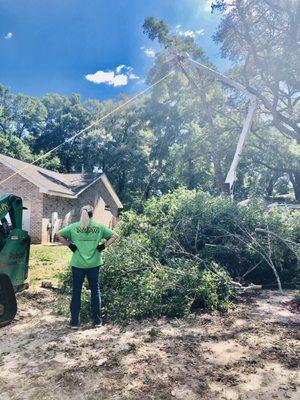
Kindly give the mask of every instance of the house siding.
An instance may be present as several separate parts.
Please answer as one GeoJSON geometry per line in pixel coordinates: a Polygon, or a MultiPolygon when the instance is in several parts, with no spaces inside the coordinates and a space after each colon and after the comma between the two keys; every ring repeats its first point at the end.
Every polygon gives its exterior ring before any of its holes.
{"type": "MultiPolygon", "coordinates": [[[[40,243],[42,239],[42,226],[41,224],[43,212],[43,194],[39,192],[39,188],[21,176],[19,175],[15,175],[7,181],[3,183],[0,187],[0,194],[5,194],[7,193],[16,195],[22,197],[24,204],[29,206],[30,212],[30,234],[32,243],[40,243]]],[[[14,171],[2,164],[0,164],[0,181],[11,175],[14,171]]]]}

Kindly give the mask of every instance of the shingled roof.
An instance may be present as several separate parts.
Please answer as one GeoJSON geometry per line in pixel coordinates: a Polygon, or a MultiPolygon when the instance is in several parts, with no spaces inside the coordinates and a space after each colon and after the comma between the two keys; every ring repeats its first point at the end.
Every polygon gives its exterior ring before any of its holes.
{"type": "Polygon", "coordinates": [[[101,180],[119,209],[123,207],[121,202],[110,183],[108,179],[104,173],[72,173],[68,174],[55,172],[41,167],[24,162],[2,154],[0,154],[0,162],[26,179],[38,187],[41,192],[62,197],[76,198],[85,190],[96,182],[101,180]]]}

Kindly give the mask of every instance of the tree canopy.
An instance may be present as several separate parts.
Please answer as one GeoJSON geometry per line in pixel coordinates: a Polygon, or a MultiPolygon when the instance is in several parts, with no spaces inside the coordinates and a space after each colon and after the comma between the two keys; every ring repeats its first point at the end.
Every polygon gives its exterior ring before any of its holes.
{"type": "MultiPolygon", "coordinates": [[[[182,186],[191,189],[201,189],[214,194],[220,194],[231,162],[247,110],[247,100],[244,96],[186,65],[184,59],[171,62],[171,55],[188,53],[196,60],[214,69],[202,48],[198,46],[194,38],[173,33],[164,20],[149,17],[144,20],[143,31],[150,40],[157,41],[161,48],[147,74],[147,84],[152,83],[175,68],[175,73],[153,88],[149,94],[109,117],[103,123],[94,126],[91,130],[60,147],[53,156],[43,160],[42,166],[66,172],[103,170],[109,177],[126,207],[140,208],[145,200],[152,196],[158,196],[182,186]]],[[[233,0],[229,2],[214,1],[212,11],[221,13],[223,17],[214,39],[221,47],[222,55],[232,60],[233,66],[227,73],[242,84],[259,99],[259,107],[238,172],[235,193],[237,199],[244,199],[250,196],[266,196],[285,193],[293,186],[296,199],[300,200],[300,154],[299,29],[300,2],[294,1],[233,0]]],[[[0,85],[0,151],[28,162],[69,139],[76,133],[126,101],[126,97],[101,102],[94,100],[83,101],[77,93],[68,97],[57,94],[46,94],[40,99],[20,94],[13,94],[5,85],[0,85]]]]}

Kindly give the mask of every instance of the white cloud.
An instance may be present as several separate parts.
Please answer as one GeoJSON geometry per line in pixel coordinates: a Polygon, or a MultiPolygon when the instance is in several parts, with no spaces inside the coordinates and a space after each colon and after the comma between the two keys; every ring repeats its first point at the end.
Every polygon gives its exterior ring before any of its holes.
{"type": "Polygon", "coordinates": [[[154,49],[150,48],[145,48],[147,47],[143,46],[139,49],[143,50],[144,54],[148,57],[153,58],[155,57],[155,53],[154,49]]]}
{"type": "Polygon", "coordinates": [[[114,86],[114,87],[121,86],[126,86],[128,83],[128,76],[124,74],[114,75],[114,79],[107,83],[114,86]]]}
{"type": "Polygon", "coordinates": [[[120,70],[126,69],[126,65],[119,65],[116,69],[116,73],[120,73],[122,71],[120,70]]]}
{"type": "Polygon", "coordinates": [[[92,74],[88,74],[84,77],[89,81],[98,84],[107,84],[114,87],[121,86],[126,86],[130,80],[138,80],[140,77],[133,73],[133,68],[125,65],[121,65],[117,67],[116,66],[115,71],[104,71],[100,70],[92,74]],[[121,73],[119,72],[124,71],[121,73]]]}
{"type": "Polygon", "coordinates": [[[106,72],[100,70],[93,74],[89,74],[85,75],[85,78],[91,82],[98,84],[105,83],[115,86],[114,84],[115,82],[115,74],[113,71],[109,72],[106,72]]]}
{"type": "Polygon", "coordinates": [[[196,36],[194,31],[190,30],[185,30],[187,31],[180,31],[179,34],[180,36],[187,37],[195,38],[195,36],[196,36]]]}
{"type": "Polygon", "coordinates": [[[130,73],[129,77],[128,78],[133,80],[137,80],[141,78],[137,75],[133,73],[130,73]]]}
{"type": "Polygon", "coordinates": [[[12,32],[8,32],[4,37],[4,39],[8,40],[11,39],[12,39],[13,35],[13,33],[12,32]]]}
{"type": "Polygon", "coordinates": [[[200,29],[195,31],[191,30],[181,31],[178,32],[180,36],[193,38],[194,40],[196,37],[197,36],[203,36],[204,34],[204,29],[200,29]]]}
{"type": "Polygon", "coordinates": [[[196,34],[200,36],[203,36],[204,34],[204,29],[200,29],[200,30],[195,31],[196,34]]]}
{"type": "Polygon", "coordinates": [[[185,37],[189,37],[195,39],[197,35],[198,36],[203,36],[204,34],[204,29],[194,30],[189,29],[184,31],[184,30],[179,29],[183,26],[179,24],[175,26],[175,32],[180,36],[185,37]]]}

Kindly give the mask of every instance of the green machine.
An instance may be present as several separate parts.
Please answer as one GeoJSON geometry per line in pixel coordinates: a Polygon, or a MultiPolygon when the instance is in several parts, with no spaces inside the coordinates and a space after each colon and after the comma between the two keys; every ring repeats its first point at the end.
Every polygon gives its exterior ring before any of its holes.
{"type": "Polygon", "coordinates": [[[27,231],[22,230],[23,203],[21,198],[17,196],[9,194],[0,196],[0,327],[10,323],[14,318],[17,311],[17,305],[15,293],[29,287],[26,281],[28,273],[28,268],[30,245],[30,237],[27,231]]]}

